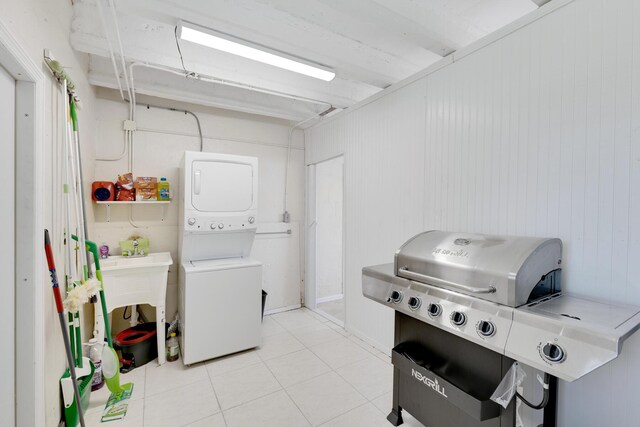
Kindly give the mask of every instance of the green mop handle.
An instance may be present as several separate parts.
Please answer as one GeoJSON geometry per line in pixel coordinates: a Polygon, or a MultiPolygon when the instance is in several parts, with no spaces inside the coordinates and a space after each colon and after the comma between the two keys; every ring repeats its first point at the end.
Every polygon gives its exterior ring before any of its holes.
{"type": "MultiPolygon", "coordinates": [[[[110,326],[108,320],[108,314],[107,310],[105,297],[104,292],[104,288],[100,264],[97,244],[89,240],[85,240],[88,251],[92,253],[93,255],[95,267],[95,272],[97,280],[99,280],[101,285],[100,290],[101,307],[104,320],[105,333],[109,347],[113,347],[111,335],[110,326]]],[[[72,235],[73,239],[77,241],[77,236],[72,235]]]]}
{"type": "MultiPolygon", "coordinates": [[[[80,148],[78,140],[78,121],[76,104],[73,96],[69,96],[69,109],[72,125],[73,132],[76,137],[75,143],[77,148],[78,158],[78,171],[80,175],[79,184],[80,195],[84,194],[82,178],[82,167],[80,153],[80,148]]],[[[90,268],[89,255],[89,250],[85,248],[87,264],[83,266],[84,280],[86,280],[92,276],[90,268]]],[[[85,241],[88,234],[88,230],[86,218],[82,218],[82,223],[85,241]]],[[[86,215],[86,210],[84,198],[81,196],[80,200],[82,211],[82,216],[86,215]]]]}

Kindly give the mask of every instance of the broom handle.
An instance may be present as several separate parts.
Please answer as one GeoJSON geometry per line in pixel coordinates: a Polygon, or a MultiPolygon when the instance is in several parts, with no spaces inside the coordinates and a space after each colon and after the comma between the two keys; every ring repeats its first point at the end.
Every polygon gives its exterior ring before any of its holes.
{"type": "Polygon", "coordinates": [[[45,252],[48,266],[50,273],[55,302],[63,338],[65,348],[66,356],[72,382],[78,415],[81,426],[85,427],[85,424],[83,411],[73,357],[71,353],[71,346],[64,316],[64,310],[58,282],[54,259],[51,248],[48,230],[45,229],[45,252]]]}
{"type": "MultiPolygon", "coordinates": [[[[70,97],[70,112],[74,137],[76,159],[77,163],[78,189],[80,201],[80,207],[82,218],[82,240],[86,241],[88,238],[88,225],[86,219],[86,207],[84,193],[84,189],[81,157],[79,131],[78,126],[77,108],[73,97],[70,97]]],[[[88,247],[85,250],[85,256],[86,264],[84,267],[85,280],[94,276],[90,266],[90,253],[88,247]]]]}

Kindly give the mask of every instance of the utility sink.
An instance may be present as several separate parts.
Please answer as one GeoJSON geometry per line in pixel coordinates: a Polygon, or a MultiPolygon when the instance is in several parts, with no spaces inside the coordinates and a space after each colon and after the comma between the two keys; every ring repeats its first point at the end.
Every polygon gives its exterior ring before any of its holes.
{"type": "Polygon", "coordinates": [[[158,268],[167,267],[173,263],[171,256],[169,252],[163,252],[159,253],[151,253],[145,256],[137,256],[133,257],[121,256],[112,256],[106,259],[100,260],[100,267],[104,274],[108,271],[145,268],[158,268]]]}
{"type": "MultiPolygon", "coordinates": [[[[158,364],[165,363],[165,353],[164,349],[165,341],[165,305],[167,280],[169,267],[174,263],[169,252],[151,253],[145,256],[135,257],[113,256],[106,259],[100,260],[105,297],[108,314],[116,308],[144,304],[148,304],[156,308],[158,359],[158,364]]],[[[136,316],[132,313],[131,323],[136,323],[136,316]]],[[[101,313],[96,310],[96,316],[100,317],[101,313]]],[[[97,325],[102,324],[99,320],[95,320],[97,325]]]]}

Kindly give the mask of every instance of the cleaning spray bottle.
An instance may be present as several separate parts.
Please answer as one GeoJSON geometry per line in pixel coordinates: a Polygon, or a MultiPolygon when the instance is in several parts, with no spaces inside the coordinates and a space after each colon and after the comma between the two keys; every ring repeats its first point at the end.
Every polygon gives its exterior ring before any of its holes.
{"type": "Polygon", "coordinates": [[[93,363],[95,367],[95,371],[94,376],[92,380],[91,387],[92,391],[98,390],[104,386],[105,382],[102,373],[102,365],[101,360],[102,350],[103,344],[99,342],[96,338],[90,339],[88,344],[89,348],[89,356],[93,363]]]}

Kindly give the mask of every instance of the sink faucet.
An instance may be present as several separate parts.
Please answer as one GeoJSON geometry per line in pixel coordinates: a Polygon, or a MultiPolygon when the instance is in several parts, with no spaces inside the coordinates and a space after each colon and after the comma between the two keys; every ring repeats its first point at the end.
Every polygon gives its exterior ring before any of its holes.
{"type": "Polygon", "coordinates": [[[134,249],[134,253],[133,256],[137,256],[139,255],[138,250],[139,243],[137,239],[134,239],[133,242],[134,249]]]}

